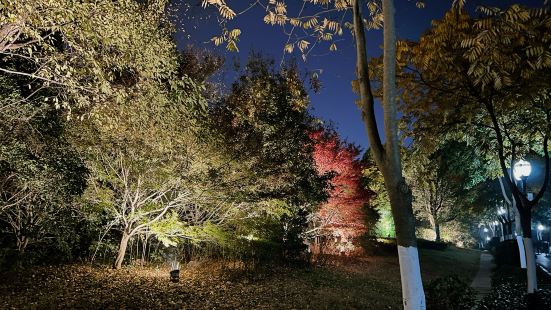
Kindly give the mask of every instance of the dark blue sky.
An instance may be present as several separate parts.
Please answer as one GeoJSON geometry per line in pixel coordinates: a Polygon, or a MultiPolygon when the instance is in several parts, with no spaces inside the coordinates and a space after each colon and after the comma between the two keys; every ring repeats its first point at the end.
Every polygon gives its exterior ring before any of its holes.
{"type": "MultiPolygon", "coordinates": [[[[351,82],[354,78],[355,62],[354,42],[349,35],[345,33],[344,40],[337,42],[338,51],[329,53],[328,46],[322,46],[313,52],[305,63],[296,55],[298,62],[307,70],[324,70],[320,76],[323,86],[321,92],[311,94],[312,111],[314,115],[334,124],[341,136],[365,150],[369,144],[358,108],[354,103],[357,97],[351,90],[351,82]]],[[[179,30],[176,37],[180,48],[191,43],[198,47],[213,49],[227,58],[223,79],[227,82],[234,78],[232,66],[236,59],[244,64],[251,50],[272,57],[279,62],[283,54],[283,47],[287,38],[282,32],[280,27],[267,25],[263,22],[264,12],[260,7],[254,8],[230,23],[227,28],[241,28],[242,34],[238,45],[240,53],[228,53],[223,48],[215,48],[209,39],[218,34],[220,29],[214,15],[209,18],[207,12],[201,8],[199,0],[185,0],[179,5],[191,7],[186,13],[180,14],[183,29],[179,30]],[[184,16],[194,16],[191,20],[184,16]]],[[[414,1],[396,0],[396,22],[398,39],[417,39],[430,25],[432,20],[440,18],[450,8],[452,0],[427,0],[425,9],[417,9],[414,1]]],[[[514,3],[522,3],[533,6],[540,6],[544,0],[486,0],[467,0],[468,9],[473,13],[476,6],[483,5],[506,7],[514,3]]],[[[368,53],[373,56],[381,54],[382,31],[369,31],[367,35],[368,53]]],[[[237,12],[253,0],[225,0],[237,12]]],[[[289,16],[298,11],[301,0],[287,0],[289,16]]],[[[377,119],[382,118],[382,109],[377,106],[377,119]]],[[[378,124],[382,132],[382,120],[378,124]]],[[[290,57],[287,53],[286,60],[290,57]]]]}

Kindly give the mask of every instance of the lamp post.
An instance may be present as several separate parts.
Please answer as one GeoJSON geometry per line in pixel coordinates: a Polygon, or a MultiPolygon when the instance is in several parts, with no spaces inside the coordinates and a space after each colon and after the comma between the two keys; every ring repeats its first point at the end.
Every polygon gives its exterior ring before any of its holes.
{"type": "MultiPolygon", "coordinates": [[[[520,160],[514,164],[513,169],[513,176],[516,181],[522,181],[522,192],[524,196],[528,199],[527,194],[526,182],[528,177],[531,173],[532,167],[531,169],[531,165],[528,161],[520,160]]],[[[525,244],[521,236],[517,236],[517,242],[519,246],[520,257],[521,261],[521,268],[526,268],[527,266],[526,247],[530,248],[534,245],[530,244],[530,245],[525,244]]],[[[516,224],[520,226],[520,222],[516,224]]],[[[535,265],[534,268],[535,271],[535,265]]]]}
{"type": "Polygon", "coordinates": [[[543,231],[545,228],[546,227],[541,224],[539,224],[537,225],[538,235],[538,239],[541,240],[542,238],[541,236],[543,231]]]}
{"type": "Polygon", "coordinates": [[[543,252],[543,231],[545,230],[545,226],[540,223],[540,224],[537,225],[537,252],[543,252]]]}

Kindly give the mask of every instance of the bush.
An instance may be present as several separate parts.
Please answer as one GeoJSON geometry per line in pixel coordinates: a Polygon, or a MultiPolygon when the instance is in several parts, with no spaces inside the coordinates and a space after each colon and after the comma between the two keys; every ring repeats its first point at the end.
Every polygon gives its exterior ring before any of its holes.
{"type": "Polygon", "coordinates": [[[500,285],[493,288],[489,294],[482,299],[477,308],[479,310],[491,310],[514,309],[526,309],[526,304],[524,300],[525,289],[525,285],[518,283],[504,283],[500,285]]]}
{"type": "Polygon", "coordinates": [[[527,294],[525,295],[524,300],[527,306],[527,309],[551,309],[551,290],[546,289],[542,289],[540,290],[539,290],[533,294],[527,294]]]}
{"type": "Polygon", "coordinates": [[[360,244],[365,251],[367,255],[375,255],[380,256],[393,255],[397,255],[397,244],[395,239],[391,238],[380,238],[372,236],[367,236],[367,235],[360,238],[360,244]]]}
{"type": "Polygon", "coordinates": [[[513,309],[523,310],[540,309],[551,309],[551,290],[545,289],[538,290],[536,293],[531,294],[527,294],[525,284],[517,283],[504,283],[494,288],[481,302],[476,309],[479,310],[490,310],[513,309]]]}
{"type": "Polygon", "coordinates": [[[434,310],[456,310],[471,309],[475,304],[474,290],[466,283],[456,276],[448,276],[432,280],[426,287],[426,293],[427,309],[434,310]]]}
{"type": "Polygon", "coordinates": [[[437,250],[441,250],[442,251],[447,249],[448,248],[448,244],[444,242],[430,241],[431,240],[421,239],[417,239],[417,242],[418,248],[427,249],[437,250]]]}
{"type": "Polygon", "coordinates": [[[492,237],[488,243],[486,244],[485,248],[491,252],[493,253],[497,247],[498,247],[501,242],[500,238],[498,237],[492,237]]]}
{"type": "Polygon", "coordinates": [[[520,266],[520,258],[519,254],[518,247],[516,240],[506,240],[499,243],[492,249],[492,253],[494,256],[494,260],[497,266],[499,267],[503,265],[520,266]]]}
{"type": "MultiPolygon", "coordinates": [[[[360,244],[368,255],[397,255],[397,244],[395,238],[382,238],[368,235],[364,235],[360,240],[360,244]]],[[[442,251],[448,249],[448,244],[444,242],[439,242],[422,239],[417,239],[418,248],[425,249],[440,250],[442,251]]]]}

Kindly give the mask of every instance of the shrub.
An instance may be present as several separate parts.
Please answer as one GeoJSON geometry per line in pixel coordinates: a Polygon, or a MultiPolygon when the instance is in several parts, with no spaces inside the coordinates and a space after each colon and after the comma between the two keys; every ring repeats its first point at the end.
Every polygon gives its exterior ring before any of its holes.
{"type": "Polygon", "coordinates": [[[514,309],[527,309],[526,304],[524,299],[525,291],[525,285],[518,283],[507,283],[505,282],[500,285],[493,288],[489,294],[482,299],[477,308],[479,310],[491,310],[514,309]]]}
{"type": "Polygon", "coordinates": [[[397,255],[397,244],[395,239],[391,238],[380,238],[372,236],[367,236],[367,235],[360,238],[360,244],[364,249],[367,255],[376,255],[380,256],[391,255],[397,255]]]}
{"type": "Polygon", "coordinates": [[[436,310],[456,310],[471,309],[475,304],[474,292],[469,285],[456,276],[448,276],[432,280],[426,287],[426,293],[427,309],[436,310]]]}
{"type": "Polygon", "coordinates": [[[541,289],[539,290],[533,294],[525,294],[524,299],[525,302],[527,306],[527,309],[551,309],[551,290],[547,289],[541,289]]]}
{"type": "Polygon", "coordinates": [[[516,240],[505,240],[505,241],[498,243],[494,248],[492,252],[494,256],[494,261],[498,267],[503,265],[520,266],[520,258],[517,244],[516,240]]]}
{"type": "Polygon", "coordinates": [[[441,250],[442,251],[447,249],[448,248],[448,244],[444,242],[425,240],[427,239],[417,239],[417,242],[418,248],[427,249],[437,250],[441,250]]]}
{"type": "Polygon", "coordinates": [[[492,237],[488,243],[486,244],[485,248],[491,252],[493,253],[497,247],[498,247],[501,242],[499,237],[492,237]]]}

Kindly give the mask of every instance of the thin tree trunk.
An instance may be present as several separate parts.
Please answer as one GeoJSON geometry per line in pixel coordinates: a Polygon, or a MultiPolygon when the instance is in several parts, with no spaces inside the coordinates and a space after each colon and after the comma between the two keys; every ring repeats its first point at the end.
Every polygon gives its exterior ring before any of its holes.
{"type": "Polygon", "coordinates": [[[360,101],[359,105],[362,112],[362,117],[366,127],[372,154],[379,169],[383,175],[385,184],[391,205],[391,209],[395,226],[398,249],[404,309],[413,310],[425,309],[425,298],[422,284],[416,240],[411,191],[404,179],[402,173],[398,132],[395,96],[395,75],[396,47],[393,0],[383,0],[384,30],[384,52],[383,95],[384,127],[386,139],[386,146],[382,145],[377,127],[377,122],[374,111],[374,101],[370,83],[366,47],[364,25],[360,10],[360,0],[354,0],[353,8],[354,33],[356,41],[358,85],[360,94],[360,101]]]}
{"type": "Polygon", "coordinates": [[[440,229],[440,224],[437,218],[437,212],[433,211],[436,210],[431,208],[429,220],[433,230],[435,233],[435,241],[438,242],[441,240],[440,229]]]}
{"type": "Polygon", "coordinates": [[[17,237],[17,243],[18,251],[20,255],[24,254],[24,253],[29,242],[29,238],[28,238],[25,236],[19,236],[21,237],[17,237]]]}
{"type": "Polygon", "coordinates": [[[114,269],[121,269],[122,267],[122,263],[123,263],[130,236],[126,231],[124,231],[120,242],[118,254],[114,263],[114,269]]]}
{"type": "Polygon", "coordinates": [[[520,212],[516,206],[516,201],[513,201],[513,208],[515,212],[515,232],[517,236],[521,236],[523,235],[522,228],[520,212]]]}

